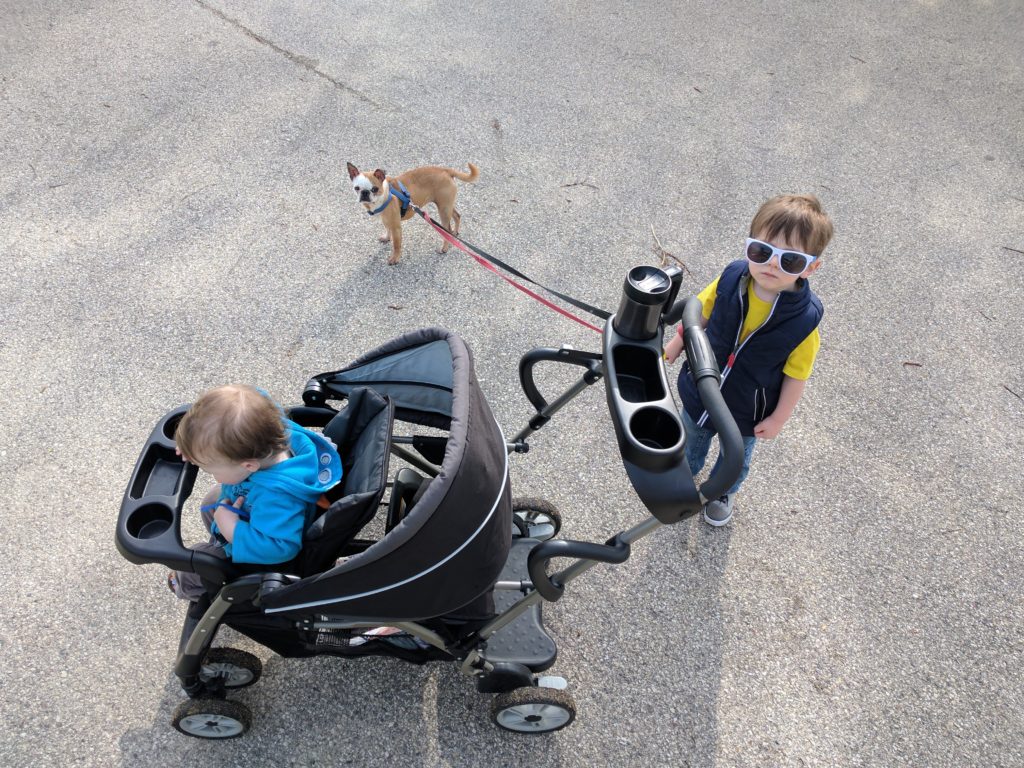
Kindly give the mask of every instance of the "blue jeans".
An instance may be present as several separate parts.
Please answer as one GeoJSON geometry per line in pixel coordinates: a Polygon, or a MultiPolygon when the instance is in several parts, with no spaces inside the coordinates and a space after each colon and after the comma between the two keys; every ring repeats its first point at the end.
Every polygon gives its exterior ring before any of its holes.
{"type": "MultiPolygon", "coordinates": [[[[689,417],[684,408],[681,414],[685,432],[685,453],[689,468],[694,477],[703,469],[712,439],[716,435],[713,431],[699,426],[689,417]]],[[[737,479],[727,493],[731,494],[737,493],[748,473],[751,459],[757,438],[744,436],[744,455],[742,469],[737,479]]],[[[720,453],[711,471],[713,475],[721,463],[720,453]]]]}

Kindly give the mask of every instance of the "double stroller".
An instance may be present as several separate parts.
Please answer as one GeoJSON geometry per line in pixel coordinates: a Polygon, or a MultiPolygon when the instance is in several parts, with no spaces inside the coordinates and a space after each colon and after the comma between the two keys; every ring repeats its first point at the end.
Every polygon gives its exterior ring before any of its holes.
{"type": "Polygon", "coordinates": [[[624,563],[633,542],[656,528],[691,516],[735,481],[742,458],[742,439],[719,394],[719,369],[700,324],[700,303],[694,298],[676,303],[680,272],[637,266],[627,274],[619,311],[606,323],[602,353],[550,348],[534,349],[523,356],[518,374],[535,412],[527,427],[509,440],[503,435],[477,383],[468,346],[455,334],[437,327],[412,331],[368,353],[341,370],[315,376],[305,386],[302,405],[287,409],[289,418],[309,428],[320,428],[337,445],[344,467],[343,481],[327,494],[329,504],[307,528],[299,557],[284,566],[241,566],[182,545],[181,514],[198,470],[175,455],[174,430],[187,405],[169,412],[157,423],[138,459],[122,503],[115,536],[118,549],[131,563],[153,563],[200,574],[209,597],[189,604],[174,671],[188,697],[176,710],[172,724],[186,735],[211,739],[238,737],[251,727],[251,712],[228,694],[259,680],[261,659],[245,651],[211,645],[224,624],[284,657],[386,655],[417,663],[443,660],[458,663],[480,692],[493,695],[492,720],[502,728],[523,733],[553,732],[573,722],[576,709],[564,678],[544,674],[556,661],[557,647],[543,625],[542,604],[560,599],[568,583],[598,563],[624,563]],[[513,498],[508,469],[510,454],[528,452],[527,439],[578,394],[602,379],[625,471],[652,517],[599,543],[560,539],[561,514],[545,500],[513,498]],[[687,364],[721,439],[723,462],[698,491],[683,457],[684,434],[662,361],[662,330],[683,317],[687,364]],[[539,363],[578,365],[582,378],[549,403],[536,386],[534,369],[539,363]],[[383,536],[362,538],[380,524],[383,516],[383,536]],[[555,570],[549,567],[556,558],[569,564],[555,570]],[[404,466],[391,474],[392,457],[404,466]]]}

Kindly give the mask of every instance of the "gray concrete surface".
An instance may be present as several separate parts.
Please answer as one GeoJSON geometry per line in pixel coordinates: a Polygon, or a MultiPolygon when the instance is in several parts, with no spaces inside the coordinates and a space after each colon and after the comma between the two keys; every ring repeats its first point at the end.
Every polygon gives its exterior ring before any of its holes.
{"type": "MultiPolygon", "coordinates": [[[[0,764],[7,766],[379,765],[1008,766],[1024,764],[1022,477],[1024,473],[1024,350],[1019,332],[1024,251],[1024,13],[1019,2],[709,3],[344,3],[219,0],[44,2],[0,2],[0,392],[0,542],[0,764]],[[239,696],[256,714],[244,740],[210,745],[180,736],[168,724],[181,693],[171,669],[183,608],[164,588],[162,568],[130,566],[113,548],[114,524],[127,477],[154,421],[205,387],[235,379],[259,383],[284,402],[295,402],[308,375],[335,368],[406,329],[437,323],[462,333],[475,351],[482,384],[506,430],[522,427],[530,411],[515,379],[518,356],[537,344],[597,349],[598,336],[533,303],[458,253],[436,255],[437,240],[420,221],[406,224],[406,260],[389,269],[376,225],[349,198],[345,161],[395,172],[425,163],[480,164],[481,180],[460,193],[464,236],[544,281],[611,309],[628,266],[653,261],[654,236],[691,269],[686,290],[697,291],[734,257],[758,203],[779,191],[814,191],[835,219],[837,234],[814,285],[826,304],[822,353],[806,397],[780,438],[762,447],[729,529],[687,522],[644,540],[626,565],[595,570],[547,613],[580,714],[569,730],[535,739],[506,734],[489,724],[488,702],[450,665],[415,667],[388,660],[283,660],[244,640],[267,664],[264,680],[239,696]]],[[[601,540],[644,516],[620,466],[601,392],[591,392],[554,421],[514,463],[515,493],[547,497],[565,511],[567,537],[601,540]]]]}

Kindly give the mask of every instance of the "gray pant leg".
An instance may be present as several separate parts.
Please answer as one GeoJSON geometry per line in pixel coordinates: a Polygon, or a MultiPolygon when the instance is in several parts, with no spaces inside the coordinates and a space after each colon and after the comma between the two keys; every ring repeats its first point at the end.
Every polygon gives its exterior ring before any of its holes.
{"type": "MultiPolygon", "coordinates": [[[[207,594],[199,575],[193,572],[185,571],[176,571],[177,584],[175,588],[175,594],[180,598],[195,601],[207,594]]],[[[199,543],[190,548],[195,551],[208,553],[221,559],[227,559],[226,553],[221,545],[215,541],[199,543]]]]}
{"type": "MultiPolygon", "coordinates": [[[[174,591],[179,598],[195,601],[207,594],[199,575],[193,572],[183,571],[176,571],[177,584],[174,591]]],[[[209,542],[199,543],[190,548],[196,551],[204,552],[222,559],[228,559],[222,546],[212,535],[209,542]]],[[[201,510],[201,514],[204,525],[209,532],[213,521],[212,511],[201,510]]]]}

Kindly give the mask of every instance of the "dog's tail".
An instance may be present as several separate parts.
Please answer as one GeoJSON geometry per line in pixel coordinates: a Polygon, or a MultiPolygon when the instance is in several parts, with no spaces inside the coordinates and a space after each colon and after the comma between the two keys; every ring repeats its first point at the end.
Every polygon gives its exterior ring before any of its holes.
{"type": "Polygon", "coordinates": [[[446,171],[453,177],[465,182],[473,182],[477,180],[479,176],[479,170],[477,166],[472,163],[468,163],[469,171],[468,173],[451,168],[447,168],[446,171]]]}

